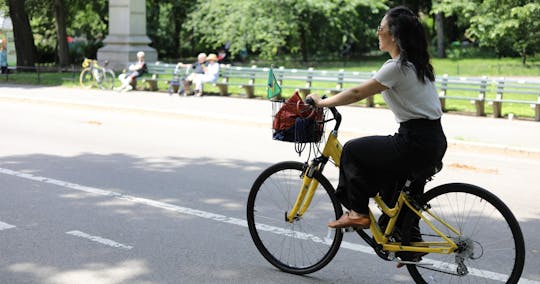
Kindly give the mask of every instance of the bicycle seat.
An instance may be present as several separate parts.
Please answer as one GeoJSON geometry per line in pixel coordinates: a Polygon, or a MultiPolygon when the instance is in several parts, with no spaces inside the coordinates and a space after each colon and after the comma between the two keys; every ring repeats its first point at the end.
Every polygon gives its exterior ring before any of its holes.
{"type": "Polygon", "coordinates": [[[442,161],[437,164],[422,168],[414,168],[412,169],[410,174],[411,180],[415,180],[420,179],[425,180],[430,178],[436,174],[436,173],[440,172],[443,166],[443,165],[442,161]]]}

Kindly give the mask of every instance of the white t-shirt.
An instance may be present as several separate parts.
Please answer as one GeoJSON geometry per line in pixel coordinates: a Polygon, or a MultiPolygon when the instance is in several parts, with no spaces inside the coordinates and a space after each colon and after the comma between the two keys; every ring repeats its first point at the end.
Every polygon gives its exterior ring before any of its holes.
{"type": "Polygon", "coordinates": [[[382,66],[374,76],[374,79],[389,89],[382,92],[383,98],[394,114],[397,122],[404,122],[413,119],[425,119],[434,120],[439,119],[442,115],[442,111],[436,88],[433,82],[428,79],[423,83],[417,79],[414,66],[410,63],[407,67],[401,67],[397,59],[390,59],[382,66]]]}
{"type": "Polygon", "coordinates": [[[208,63],[207,67],[208,68],[206,74],[209,77],[210,81],[216,81],[219,77],[219,73],[220,67],[219,63],[215,62],[209,62],[209,65],[208,63]]]}

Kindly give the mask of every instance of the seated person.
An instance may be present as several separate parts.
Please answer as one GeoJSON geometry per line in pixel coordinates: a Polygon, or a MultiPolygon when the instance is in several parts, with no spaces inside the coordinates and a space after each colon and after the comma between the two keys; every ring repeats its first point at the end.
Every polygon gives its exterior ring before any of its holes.
{"type": "Polygon", "coordinates": [[[217,56],[214,54],[209,54],[207,58],[207,65],[203,66],[204,74],[197,74],[193,81],[195,85],[195,96],[202,96],[203,91],[203,87],[202,87],[204,83],[214,82],[218,80],[219,75],[220,65],[219,65],[217,56]]]}
{"type": "Polygon", "coordinates": [[[179,95],[183,94],[185,90],[189,90],[190,86],[197,74],[204,74],[203,66],[207,65],[206,64],[207,56],[205,53],[200,53],[197,58],[197,62],[196,62],[192,64],[186,64],[180,63],[177,65],[183,68],[192,68],[193,70],[192,72],[187,78],[183,79],[183,86],[179,91],[179,95]]]}
{"type": "Polygon", "coordinates": [[[144,52],[140,51],[137,54],[137,63],[132,64],[128,67],[128,71],[126,74],[122,74],[118,77],[123,84],[117,90],[132,90],[133,88],[132,84],[136,79],[142,75],[147,72],[147,66],[144,60],[145,56],[144,52]]]}
{"type": "Polygon", "coordinates": [[[7,54],[6,43],[6,39],[0,39],[0,63],[1,73],[3,74],[7,73],[7,67],[8,69],[7,62],[7,54]]]}

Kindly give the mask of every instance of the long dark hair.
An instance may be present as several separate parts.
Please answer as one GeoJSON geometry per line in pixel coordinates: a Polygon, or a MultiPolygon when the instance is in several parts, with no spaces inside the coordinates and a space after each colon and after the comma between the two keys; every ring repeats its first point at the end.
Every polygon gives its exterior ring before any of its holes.
{"type": "Polygon", "coordinates": [[[411,62],[415,67],[418,80],[425,83],[425,78],[428,78],[431,82],[435,80],[433,68],[430,62],[430,57],[428,51],[428,46],[426,34],[423,26],[419,21],[417,16],[408,8],[404,6],[399,6],[391,9],[386,13],[387,22],[390,31],[395,40],[400,51],[400,57],[399,62],[402,67],[407,66],[411,62]]]}

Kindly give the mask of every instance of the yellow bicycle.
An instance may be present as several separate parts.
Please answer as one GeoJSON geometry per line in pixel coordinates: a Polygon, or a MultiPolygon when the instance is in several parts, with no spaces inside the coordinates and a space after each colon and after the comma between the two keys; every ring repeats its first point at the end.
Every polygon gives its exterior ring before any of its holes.
{"type": "Polygon", "coordinates": [[[108,62],[109,61],[105,61],[104,66],[100,66],[96,60],[85,58],[82,64],[83,69],[80,74],[80,83],[81,87],[89,89],[96,86],[102,89],[106,89],[110,90],[114,88],[115,75],[113,70],[107,68],[108,62]]]}
{"type": "MultiPolygon", "coordinates": [[[[486,190],[474,185],[462,183],[453,183],[441,185],[424,192],[424,186],[440,168],[432,167],[413,172],[403,184],[399,185],[399,196],[395,204],[386,204],[378,194],[371,206],[376,205],[389,221],[381,227],[374,212],[370,210],[371,226],[369,230],[356,230],[357,234],[384,260],[397,262],[405,265],[416,283],[488,283],[495,282],[517,283],[524,267],[525,253],[524,240],[519,224],[511,211],[498,197],[486,190]],[[407,222],[413,220],[412,214],[420,218],[421,241],[406,241],[403,237],[407,232],[399,231],[407,222]]],[[[257,248],[267,261],[282,271],[295,274],[308,274],[321,269],[331,261],[340,247],[345,229],[329,229],[326,223],[340,217],[343,213],[341,205],[334,196],[334,187],[322,173],[328,161],[339,167],[342,146],[337,137],[342,115],[334,108],[329,108],[334,118],[322,122],[335,121],[335,125],[322,148],[316,146],[320,154],[307,162],[286,161],[272,165],[261,173],[252,185],[247,204],[247,220],[250,233],[257,248]]]]}

